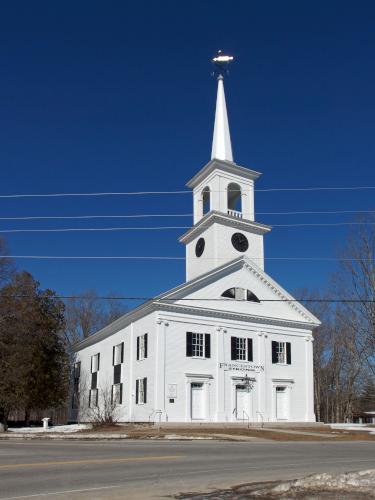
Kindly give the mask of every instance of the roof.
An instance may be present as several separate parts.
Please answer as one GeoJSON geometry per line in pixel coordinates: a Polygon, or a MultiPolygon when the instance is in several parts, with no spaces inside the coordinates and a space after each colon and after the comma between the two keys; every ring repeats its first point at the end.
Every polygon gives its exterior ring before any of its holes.
{"type": "Polygon", "coordinates": [[[238,165],[234,162],[215,159],[211,159],[186,185],[190,188],[194,188],[198,185],[212,172],[216,169],[222,170],[222,171],[243,177],[251,180],[255,180],[260,177],[261,173],[238,165]]]}
{"type": "Polygon", "coordinates": [[[88,346],[96,343],[116,333],[135,321],[155,311],[167,311],[178,312],[182,314],[191,314],[249,322],[278,325],[299,328],[307,328],[311,330],[320,325],[320,321],[301,304],[295,301],[293,297],[287,292],[253,262],[244,255],[227,263],[159,295],[152,299],[147,301],[89,337],[75,344],[74,348],[76,352],[88,346]],[[283,300],[293,309],[299,313],[300,321],[278,319],[256,314],[246,314],[227,309],[221,304],[219,309],[211,307],[199,307],[191,305],[179,304],[178,300],[183,300],[189,294],[240,269],[245,268],[258,278],[262,280],[269,289],[278,297],[283,300]]]}

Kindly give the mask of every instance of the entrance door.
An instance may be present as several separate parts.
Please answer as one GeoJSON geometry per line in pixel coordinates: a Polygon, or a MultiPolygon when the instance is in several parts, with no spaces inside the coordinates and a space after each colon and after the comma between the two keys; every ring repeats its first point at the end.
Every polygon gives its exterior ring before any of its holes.
{"type": "Polygon", "coordinates": [[[250,393],[246,386],[242,385],[236,385],[236,416],[237,420],[248,420],[250,417],[250,410],[249,405],[250,393]]]}
{"type": "Polygon", "coordinates": [[[288,399],[287,388],[285,387],[276,387],[276,418],[279,420],[288,420],[289,416],[288,405],[288,399]]]}
{"type": "Polygon", "coordinates": [[[204,393],[203,383],[191,383],[191,416],[192,420],[203,420],[205,417],[204,393]]]}

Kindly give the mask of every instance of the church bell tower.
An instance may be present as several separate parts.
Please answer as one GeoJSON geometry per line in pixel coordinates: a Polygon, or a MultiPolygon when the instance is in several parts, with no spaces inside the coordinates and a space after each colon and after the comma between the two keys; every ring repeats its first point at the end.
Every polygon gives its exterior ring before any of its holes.
{"type": "Polygon", "coordinates": [[[194,226],[180,237],[179,241],[186,245],[186,277],[187,281],[237,258],[244,254],[263,270],[264,267],[263,235],[271,230],[269,226],[255,222],[254,203],[254,182],[261,174],[253,170],[237,165],[233,160],[229,126],[224,89],[224,76],[233,57],[223,55],[220,51],[213,61],[217,69],[217,97],[211,159],[186,185],[193,190],[194,220],[194,226]]]}

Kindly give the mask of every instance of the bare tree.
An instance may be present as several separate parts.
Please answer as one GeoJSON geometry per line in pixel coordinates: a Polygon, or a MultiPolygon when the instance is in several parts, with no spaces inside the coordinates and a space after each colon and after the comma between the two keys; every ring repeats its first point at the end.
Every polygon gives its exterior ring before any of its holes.
{"type": "MultiPolygon", "coordinates": [[[[66,336],[69,343],[71,345],[80,340],[87,337],[117,319],[125,313],[127,309],[124,303],[115,298],[107,300],[101,300],[95,290],[87,290],[67,300],[65,309],[66,331],[66,336]]],[[[111,295],[114,297],[117,295],[111,295]]]]}
{"type": "Polygon", "coordinates": [[[90,395],[90,385],[88,382],[87,377],[83,376],[80,381],[79,392],[78,422],[91,422],[95,425],[113,424],[117,422],[119,417],[119,403],[113,393],[113,387],[109,380],[99,383],[95,400],[90,395]]]}
{"type": "Polygon", "coordinates": [[[352,359],[361,360],[374,375],[375,373],[375,217],[373,216],[361,222],[368,222],[368,225],[360,225],[351,233],[348,243],[343,251],[339,270],[335,277],[334,284],[335,294],[344,300],[348,299],[352,302],[344,302],[341,306],[339,312],[339,319],[341,323],[347,325],[351,332],[350,348],[352,353],[352,359]]]}

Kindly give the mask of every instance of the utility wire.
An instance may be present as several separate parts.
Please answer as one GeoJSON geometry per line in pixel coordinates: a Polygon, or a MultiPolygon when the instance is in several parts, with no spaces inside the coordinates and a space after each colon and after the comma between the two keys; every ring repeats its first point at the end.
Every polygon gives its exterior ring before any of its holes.
{"type": "MultiPolygon", "coordinates": [[[[187,258],[178,256],[68,256],[34,255],[0,255],[0,259],[21,259],[44,260],[154,260],[177,261],[183,261],[187,258]]],[[[270,260],[293,261],[350,261],[371,262],[375,261],[375,258],[346,258],[324,257],[310,257],[305,257],[251,257],[250,260],[270,260]]],[[[200,260],[228,260],[223,258],[210,258],[200,257],[200,260]]]]}
{"type": "MultiPolygon", "coordinates": [[[[85,215],[63,216],[28,216],[6,217],[0,217],[0,220],[62,220],[69,219],[67,220],[75,219],[104,219],[127,218],[149,218],[182,217],[193,217],[193,214],[189,213],[190,214],[142,214],[120,215],[85,215]]],[[[373,210],[346,210],[324,211],[297,211],[275,212],[257,212],[257,215],[298,215],[321,214],[329,215],[330,214],[338,214],[375,213],[375,209],[373,210]]]]}
{"type": "MultiPolygon", "coordinates": [[[[113,196],[162,195],[190,194],[193,192],[189,190],[177,190],[175,191],[144,191],[122,192],[102,192],[80,193],[58,193],[12,194],[0,195],[0,198],[6,199],[17,198],[40,198],[51,197],[49,198],[58,197],[94,197],[113,196]]],[[[343,186],[339,187],[321,187],[289,188],[277,188],[255,189],[256,192],[283,192],[298,191],[302,192],[311,191],[346,191],[369,190],[374,190],[375,186],[343,186]]],[[[229,192],[227,190],[217,191],[213,190],[210,192],[229,192]]],[[[229,190],[229,191],[238,192],[238,190],[229,190]]]]}
{"type": "MultiPolygon", "coordinates": [[[[143,227],[116,227],[94,228],[60,228],[38,229],[4,229],[0,230],[0,233],[41,233],[74,232],[107,232],[130,231],[142,231],[149,230],[153,231],[164,230],[186,230],[191,229],[191,226],[145,226],[143,227]]],[[[280,224],[272,224],[272,227],[286,228],[299,227],[322,227],[345,226],[370,225],[375,225],[375,222],[357,222],[354,221],[350,222],[326,223],[302,223],[280,224]]]]}
{"type": "MultiPolygon", "coordinates": [[[[193,298],[179,297],[169,298],[147,297],[121,296],[98,296],[94,297],[71,295],[56,295],[53,297],[60,299],[76,299],[99,300],[139,300],[160,302],[167,301],[167,302],[180,300],[189,301],[220,301],[231,302],[235,301],[242,302],[248,302],[243,299],[217,298],[193,298]]],[[[258,299],[262,302],[303,302],[332,303],[375,303],[375,299],[305,299],[258,299]]],[[[10,298],[33,298],[33,296],[25,294],[0,294],[1,297],[10,298]]]]}

